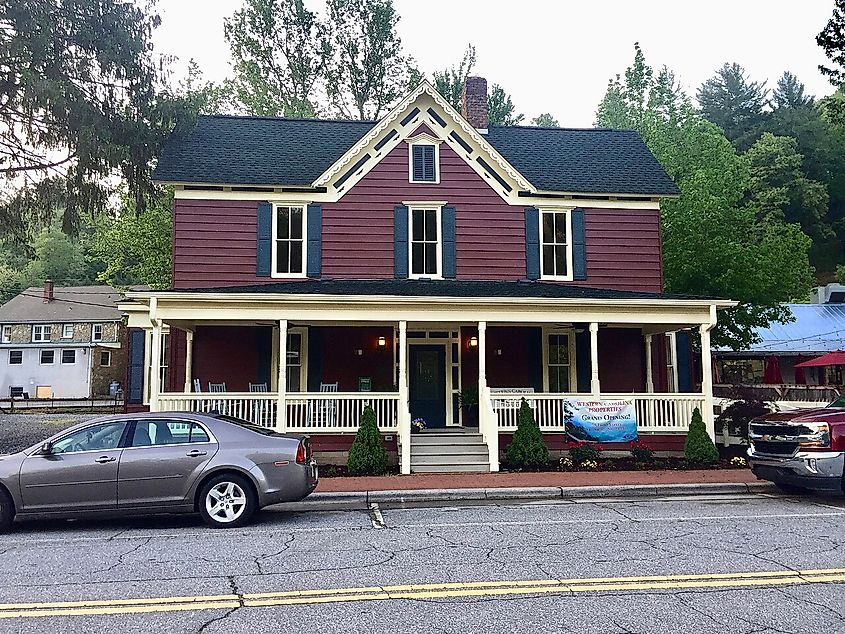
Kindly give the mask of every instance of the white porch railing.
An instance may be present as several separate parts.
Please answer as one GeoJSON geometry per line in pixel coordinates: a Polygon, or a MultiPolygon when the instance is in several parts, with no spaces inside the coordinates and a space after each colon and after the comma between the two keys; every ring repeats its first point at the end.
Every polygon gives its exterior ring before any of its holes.
{"type": "Polygon", "coordinates": [[[335,433],[353,432],[357,431],[364,408],[369,404],[374,410],[380,431],[394,432],[398,429],[397,416],[398,393],[364,393],[360,392],[312,393],[286,393],[285,398],[286,424],[279,420],[278,411],[279,394],[271,392],[255,393],[225,392],[221,393],[167,393],[159,395],[157,411],[179,411],[199,413],[217,412],[246,420],[261,426],[295,432],[310,433],[314,432],[335,433]]]}
{"type": "MultiPolygon", "coordinates": [[[[704,415],[705,395],[696,393],[650,393],[646,394],[616,393],[601,393],[599,400],[633,400],[637,414],[638,430],[642,432],[687,432],[695,407],[704,415]]],[[[573,394],[535,393],[531,394],[498,392],[490,395],[493,409],[498,415],[500,431],[510,431],[516,429],[521,398],[525,398],[534,411],[535,419],[543,431],[564,431],[565,427],[564,399],[573,397],[585,400],[595,399],[591,395],[573,394]]]]}

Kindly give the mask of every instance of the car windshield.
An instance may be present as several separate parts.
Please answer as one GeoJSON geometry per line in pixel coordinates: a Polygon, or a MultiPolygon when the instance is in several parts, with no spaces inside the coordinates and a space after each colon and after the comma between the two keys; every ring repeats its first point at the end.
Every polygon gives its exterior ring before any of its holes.
{"type": "Polygon", "coordinates": [[[282,435],[272,429],[260,426],[245,420],[226,415],[218,414],[213,417],[234,424],[264,436],[280,436],[282,435]]]}
{"type": "Polygon", "coordinates": [[[841,395],[843,396],[840,396],[834,401],[827,406],[827,407],[838,408],[845,408],[845,395],[841,395]]]}

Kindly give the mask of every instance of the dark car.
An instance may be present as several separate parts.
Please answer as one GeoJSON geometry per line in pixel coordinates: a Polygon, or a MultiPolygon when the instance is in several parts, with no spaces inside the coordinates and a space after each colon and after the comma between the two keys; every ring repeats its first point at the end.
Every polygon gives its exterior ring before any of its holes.
{"type": "Polygon", "coordinates": [[[72,517],[112,514],[199,512],[209,527],[235,527],[245,525],[257,510],[271,504],[299,500],[310,494],[317,485],[318,472],[307,437],[289,436],[228,416],[179,413],[145,413],[103,417],[73,426],[39,444],[15,454],[0,456],[0,530],[8,529],[14,518],[72,517]]]}

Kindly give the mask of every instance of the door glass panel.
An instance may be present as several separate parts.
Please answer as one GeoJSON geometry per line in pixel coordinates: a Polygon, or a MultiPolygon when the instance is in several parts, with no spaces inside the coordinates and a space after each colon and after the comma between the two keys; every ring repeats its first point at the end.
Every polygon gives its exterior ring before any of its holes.
{"type": "Polygon", "coordinates": [[[72,453],[84,451],[107,450],[117,448],[125,427],[125,422],[113,422],[93,426],[80,430],[62,438],[53,444],[53,453],[72,453]]]}
{"type": "Polygon", "coordinates": [[[420,351],[417,355],[417,397],[420,399],[435,399],[438,395],[438,353],[435,351],[420,351]]]}

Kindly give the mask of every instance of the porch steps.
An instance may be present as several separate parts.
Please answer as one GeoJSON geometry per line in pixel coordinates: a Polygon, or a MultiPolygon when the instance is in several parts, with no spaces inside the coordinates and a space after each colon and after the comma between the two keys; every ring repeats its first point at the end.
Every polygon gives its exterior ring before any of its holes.
{"type": "Polygon", "coordinates": [[[418,473],[481,472],[489,472],[489,455],[487,446],[484,442],[481,434],[462,431],[452,431],[448,432],[425,432],[411,435],[411,471],[418,473]]]}

